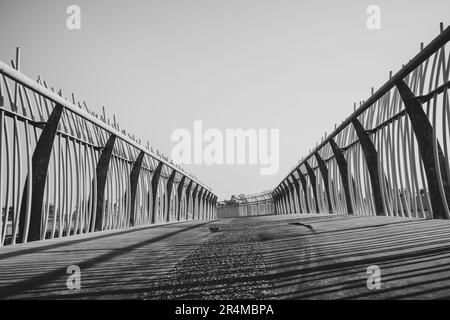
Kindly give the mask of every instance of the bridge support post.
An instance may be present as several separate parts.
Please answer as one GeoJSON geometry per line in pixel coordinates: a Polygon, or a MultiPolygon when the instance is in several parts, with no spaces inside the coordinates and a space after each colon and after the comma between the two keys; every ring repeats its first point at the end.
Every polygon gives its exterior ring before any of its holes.
{"type": "Polygon", "coordinates": [[[278,188],[278,195],[279,199],[278,201],[280,208],[280,214],[284,214],[286,213],[286,209],[284,203],[283,194],[283,190],[282,192],[281,186],[279,190],[278,188]]]}
{"type": "Polygon", "coordinates": [[[197,203],[197,219],[201,219],[201,198],[203,194],[204,190],[201,186],[199,189],[197,203]]]}
{"type": "Polygon", "coordinates": [[[287,194],[286,189],[284,183],[281,186],[282,201],[283,205],[283,214],[287,214],[289,210],[287,198],[287,194]]]}
{"type": "Polygon", "coordinates": [[[288,186],[290,197],[291,205],[292,203],[291,212],[292,214],[297,213],[297,211],[295,199],[294,187],[292,183],[290,182],[289,177],[286,180],[288,186]]]}
{"type": "Polygon", "coordinates": [[[130,176],[130,183],[131,197],[130,202],[131,200],[130,221],[129,219],[130,226],[134,226],[135,224],[135,215],[136,217],[135,203],[137,188],[140,172],[145,154],[142,150],[138,156],[133,165],[130,176]]]}
{"type": "Polygon", "coordinates": [[[215,218],[214,213],[215,206],[214,203],[215,196],[212,193],[211,196],[211,219],[214,219],[215,218]]]}
{"type": "Polygon", "coordinates": [[[404,81],[399,81],[396,86],[404,103],[406,111],[410,120],[419,147],[419,151],[423,162],[427,180],[433,214],[433,218],[438,219],[448,219],[448,205],[450,205],[450,186],[446,176],[447,169],[445,164],[446,160],[441,147],[438,141],[433,142],[433,128],[420,103],[408,86],[404,81]],[[434,143],[437,143],[437,154],[440,165],[439,167],[436,165],[434,149],[434,143]],[[443,190],[439,187],[439,178],[442,182],[443,190]]]}
{"type": "Polygon", "coordinates": [[[214,212],[214,218],[217,218],[217,196],[214,196],[213,206],[214,212]]]}
{"type": "Polygon", "coordinates": [[[281,214],[280,201],[280,195],[278,189],[275,189],[273,193],[275,210],[277,215],[279,215],[281,214]]]}
{"type": "Polygon", "coordinates": [[[191,180],[190,180],[187,186],[186,191],[186,201],[185,216],[185,220],[188,220],[189,206],[191,197],[191,193],[193,181],[191,180]]]}
{"type": "Polygon", "coordinates": [[[113,150],[116,139],[116,135],[111,134],[104,148],[103,149],[97,164],[96,170],[97,184],[97,197],[96,210],[93,217],[91,221],[91,231],[101,231],[103,227],[104,205],[104,201],[106,181],[108,171],[110,162],[112,155],[113,150]]]}
{"type": "Polygon", "coordinates": [[[288,176],[286,180],[289,187],[289,193],[291,197],[292,205],[292,210],[294,210],[290,213],[297,213],[297,206],[295,201],[295,197],[294,186],[290,180],[289,181],[289,177],[288,176]]]}
{"type": "Polygon", "coordinates": [[[201,209],[201,219],[205,219],[206,215],[205,199],[206,195],[206,191],[205,191],[202,196],[201,201],[202,202],[201,209]]]}
{"type": "Polygon", "coordinates": [[[279,190],[277,190],[277,207],[278,213],[279,215],[283,214],[283,210],[281,198],[281,194],[279,190]]]}
{"type": "Polygon", "coordinates": [[[198,204],[197,215],[197,219],[202,219],[202,201],[205,190],[202,188],[201,187],[198,196],[198,204]]]}
{"type": "Polygon", "coordinates": [[[339,170],[344,190],[345,197],[347,210],[348,214],[353,214],[353,208],[351,200],[350,193],[348,177],[348,167],[347,162],[340,148],[333,139],[330,139],[330,142],[329,142],[336,160],[339,170]]]}
{"type": "Polygon", "coordinates": [[[160,176],[163,165],[164,164],[160,161],[158,165],[153,174],[152,181],[151,180],[152,190],[152,213],[151,222],[153,225],[156,221],[156,200],[159,183],[160,176]]]}
{"type": "MultiPolygon", "coordinates": [[[[185,182],[186,176],[183,175],[178,185],[177,190],[177,200],[176,213],[177,221],[180,221],[181,219],[181,204],[183,193],[184,186],[185,182]]],[[[185,202],[186,204],[186,201],[185,202]]]]}
{"type": "Polygon", "coordinates": [[[278,196],[279,200],[278,202],[279,204],[280,214],[285,214],[285,206],[283,198],[282,188],[280,187],[278,190],[278,196]]]}
{"type": "Polygon", "coordinates": [[[274,202],[275,214],[278,215],[280,214],[278,199],[279,199],[278,197],[278,193],[276,192],[273,193],[274,202]]]}
{"type": "Polygon", "coordinates": [[[296,169],[298,176],[299,174],[299,179],[301,183],[304,194],[305,200],[306,209],[307,213],[310,213],[310,209],[308,201],[307,188],[306,180],[303,174],[300,169],[296,169]]]}
{"type": "Polygon", "coordinates": [[[213,194],[210,193],[209,198],[209,212],[208,219],[213,219],[213,194]]]}
{"type": "Polygon", "coordinates": [[[209,191],[206,193],[205,204],[205,217],[206,219],[210,219],[210,199],[211,195],[209,191]]]}
{"type": "Polygon", "coordinates": [[[197,198],[197,190],[199,186],[196,184],[193,190],[192,195],[192,218],[194,221],[195,217],[196,206],[197,198]]]}
{"type": "Polygon", "coordinates": [[[291,195],[289,185],[287,181],[288,180],[286,180],[284,185],[286,197],[287,207],[287,213],[289,214],[293,213],[292,203],[291,199],[291,195]]]}
{"type": "Polygon", "coordinates": [[[296,191],[298,202],[299,213],[303,213],[302,210],[301,201],[300,187],[297,179],[296,179],[294,174],[291,174],[292,181],[296,191]]]}
{"type": "Polygon", "coordinates": [[[207,219],[208,217],[208,201],[207,203],[208,199],[209,193],[210,192],[206,191],[204,196],[203,203],[203,219],[207,219]]]}
{"type": "Polygon", "coordinates": [[[288,212],[288,207],[286,197],[286,191],[284,183],[283,183],[280,188],[281,198],[283,209],[283,214],[287,214],[288,212]]]}
{"type": "Polygon", "coordinates": [[[278,215],[277,202],[277,195],[275,190],[273,191],[272,192],[272,196],[274,207],[274,214],[277,215],[278,215]]]}
{"type": "Polygon", "coordinates": [[[368,169],[371,182],[372,189],[376,215],[385,215],[384,207],[379,176],[378,167],[378,157],[376,149],[370,137],[362,125],[356,118],[351,121],[356,132],[364,155],[368,169]]]}
{"type": "Polygon", "coordinates": [[[207,219],[208,217],[208,200],[209,192],[207,191],[205,191],[205,193],[203,197],[203,219],[207,219]]]}
{"type": "Polygon", "coordinates": [[[62,105],[56,104],[45,125],[42,131],[34,151],[32,158],[32,186],[30,210],[29,217],[27,217],[27,205],[28,191],[26,185],[23,194],[19,222],[19,228],[20,242],[37,241],[45,238],[45,230],[41,230],[42,213],[42,209],[44,198],[44,193],[46,180],[50,158],[59,123],[63,110],[62,105]],[[27,219],[29,218],[29,222],[28,233],[27,230],[27,219]]]}
{"type": "Polygon", "coordinates": [[[314,172],[307,161],[305,161],[304,164],[306,168],[311,184],[313,192],[314,202],[315,200],[316,213],[318,213],[320,212],[318,203],[317,190],[316,181],[316,177],[314,172]]]}
{"type": "Polygon", "coordinates": [[[209,219],[213,219],[214,218],[213,213],[213,206],[214,196],[211,192],[210,194],[209,207],[210,212],[209,213],[209,219]]]}
{"type": "Polygon", "coordinates": [[[211,194],[212,193],[208,192],[207,201],[206,199],[207,207],[207,219],[211,219],[211,194]]]}
{"type": "Polygon", "coordinates": [[[166,187],[168,203],[167,203],[165,215],[165,221],[168,222],[170,221],[170,216],[171,202],[171,198],[173,187],[175,176],[177,171],[174,169],[173,169],[169,177],[166,187]]]}
{"type": "Polygon", "coordinates": [[[325,188],[325,190],[327,198],[329,213],[333,213],[333,209],[332,207],[330,194],[329,185],[329,178],[328,169],[324,161],[321,157],[318,152],[314,153],[316,159],[318,163],[319,169],[321,173],[325,188]]]}

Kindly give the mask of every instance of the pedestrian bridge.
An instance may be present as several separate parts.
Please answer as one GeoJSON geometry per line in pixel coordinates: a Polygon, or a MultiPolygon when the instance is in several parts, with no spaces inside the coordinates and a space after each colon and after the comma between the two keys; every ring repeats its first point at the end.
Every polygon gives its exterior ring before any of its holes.
{"type": "Polygon", "coordinates": [[[388,81],[354,108],[354,112],[321,139],[271,191],[245,196],[233,202],[219,202],[213,189],[131,134],[121,129],[114,116],[110,119],[105,110],[99,115],[72,94],[68,98],[40,77],[34,80],[22,73],[20,48],[10,65],[0,61],[0,203],[2,210],[0,222],[0,299],[27,298],[250,299],[293,299],[450,298],[449,258],[450,198],[450,54],[450,29],[441,25],[440,33],[396,73],[390,73],[388,81]]]}

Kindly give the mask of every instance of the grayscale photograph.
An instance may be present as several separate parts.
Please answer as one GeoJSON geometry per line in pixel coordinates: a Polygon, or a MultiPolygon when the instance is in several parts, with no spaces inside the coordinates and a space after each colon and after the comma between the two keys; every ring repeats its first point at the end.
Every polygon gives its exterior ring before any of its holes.
{"type": "Polygon", "coordinates": [[[450,300],[450,1],[364,0],[127,0],[0,0],[0,305],[9,300],[132,300],[159,309],[162,318],[183,319],[251,317],[288,320],[287,309],[303,306],[309,300],[450,300]]]}

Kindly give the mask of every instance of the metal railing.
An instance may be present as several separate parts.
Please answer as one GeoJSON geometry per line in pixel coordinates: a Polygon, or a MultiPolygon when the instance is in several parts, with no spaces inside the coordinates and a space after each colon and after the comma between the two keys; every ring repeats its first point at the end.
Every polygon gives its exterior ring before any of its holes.
{"type": "Polygon", "coordinates": [[[448,219],[450,215],[450,176],[449,155],[450,121],[449,88],[450,58],[448,44],[450,37],[450,28],[444,29],[441,23],[441,33],[425,48],[422,43],[420,52],[394,75],[390,74],[390,78],[376,93],[372,88],[372,96],[364,102],[346,119],[328,135],[305,157],[292,170],[272,192],[277,213],[307,212],[370,215],[380,215],[419,218],[437,218],[448,219]]]}
{"type": "Polygon", "coordinates": [[[65,99],[61,90],[57,93],[39,78],[36,82],[20,72],[20,49],[10,67],[0,60],[0,204],[2,211],[0,222],[0,246],[98,231],[126,228],[179,220],[212,218],[216,216],[215,205],[218,197],[209,188],[158,153],[148,147],[144,147],[135,138],[120,130],[117,123],[91,112],[85,103],[77,103],[72,93],[72,103],[65,99]]]}

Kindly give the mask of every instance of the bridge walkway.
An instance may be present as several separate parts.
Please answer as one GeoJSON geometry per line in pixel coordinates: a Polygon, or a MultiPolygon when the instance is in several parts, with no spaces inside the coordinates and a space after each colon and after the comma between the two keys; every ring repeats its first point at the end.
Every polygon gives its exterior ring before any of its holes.
{"type": "Polygon", "coordinates": [[[67,299],[262,299],[317,299],[426,298],[450,298],[450,221],[436,220],[416,220],[399,218],[326,215],[281,215],[184,222],[111,232],[103,232],[0,248],[0,299],[22,298],[67,299]],[[67,268],[72,265],[79,266],[81,273],[81,290],[69,290],[67,286],[68,275],[67,268]],[[378,266],[381,272],[381,288],[372,290],[367,287],[367,269],[371,266],[378,266]]]}

